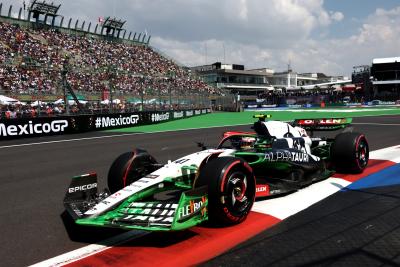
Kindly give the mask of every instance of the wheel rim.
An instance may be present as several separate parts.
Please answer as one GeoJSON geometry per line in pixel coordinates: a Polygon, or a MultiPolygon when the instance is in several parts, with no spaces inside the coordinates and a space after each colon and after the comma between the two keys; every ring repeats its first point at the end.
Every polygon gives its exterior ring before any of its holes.
{"type": "Polygon", "coordinates": [[[368,151],[368,147],[367,143],[363,140],[361,140],[357,148],[357,155],[359,166],[363,167],[363,169],[367,165],[369,157],[368,151]]]}
{"type": "Polygon", "coordinates": [[[227,184],[227,204],[229,204],[231,212],[240,213],[244,211],[248,208],[251,203],[251,193],[248,189],[248,178],[245,173],[239,172],[233,172],[229,177],[227,184]]]}

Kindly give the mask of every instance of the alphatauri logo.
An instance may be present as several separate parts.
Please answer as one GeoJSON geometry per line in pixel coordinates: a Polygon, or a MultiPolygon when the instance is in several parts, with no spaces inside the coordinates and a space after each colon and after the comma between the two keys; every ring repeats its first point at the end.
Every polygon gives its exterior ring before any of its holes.
{"type": "Polygon", "coordinates": [[[46,123],[34,123],[31,121],[25,124],[10,125],[6,125],[0,122],[0,136],[6,137],[7,136],[21,136],[25,135],[44,134],[64,132],[68,124],[68,120],[56,120],[46,123]]]}

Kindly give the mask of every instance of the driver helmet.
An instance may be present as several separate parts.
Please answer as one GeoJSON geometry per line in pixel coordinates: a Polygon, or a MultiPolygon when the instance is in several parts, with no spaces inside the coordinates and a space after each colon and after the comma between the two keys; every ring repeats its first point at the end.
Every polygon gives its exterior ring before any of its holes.
{"type": "Polygon", "coordinates": [[[256,140],[257,139],[253,137],[249,137],[245,136],[243,137],[233,138],[231,141],[233,146],[237,149],[249,149],[253,148],[254,144],[256,140]]]}

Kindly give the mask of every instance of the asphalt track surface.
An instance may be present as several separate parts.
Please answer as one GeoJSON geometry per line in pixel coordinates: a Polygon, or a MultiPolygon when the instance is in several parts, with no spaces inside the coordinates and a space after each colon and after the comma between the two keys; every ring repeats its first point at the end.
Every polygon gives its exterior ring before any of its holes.
{"type": "MultiPolygon", "coordinates": [[[[250,130],[250,125],[150,134],[144,134],[90,133],[79,135],[60,136],[9,141],[1,141],[0,146],[0,226],[2,232],[0,236],[1,248],[0,252],[1,266],[24,266],[36,263],[78,248],[101,241],[122,232],[114,230],[90,228],[83,232],[76,229],[64,212],[62,201],[71,176],[96,171],[99,175],[99,188],[106,187],[106,177],[110,164],[118,155],[135,147],[145,148],[161,162],[165,162],[198,150],[195,142],[204,142],[210,146],[215,146],[225,130],[250,130]]],[[[318,219],[325,218],[323,222],[336,219],[331,217],[319,217],[318,214],[324,214],[323,202],[282,222],[244,244],[206,264],[213,265],[240,265],[251,262],[255,265],[266,265],[264,252],[273,245],[275,251],[289,251],[287,240],[296,240],[289,243],[294,246],[299,245],[305,237],[299,234],[294,237],[290,229],[307,230],[306,218],[318,219]],[[264,238],[274,236],[278,234],[279,238],[264,238]],[[235,261],[232,261],[232,253],[235,253],[235,261]]],[[[370,151],[400,144],[400,116],[354,118],[354,130],[365,133],[370,143],[370,151]]],[[[345,200],[332,202],[340,209],[340,205],[345,206],[348,202],[344,196],[345,200]]],[[[321,231],[313,231],[306,234],[317,238],[321,231]]],[[[277,261],[271,262],[286,265],[293,265],[294,262],[277,261]]],[[[343,223],[346,223],[346,218],[343,214],[343,223]]],[[[316,265],[321,262],[311,262],[316,265]]]]}

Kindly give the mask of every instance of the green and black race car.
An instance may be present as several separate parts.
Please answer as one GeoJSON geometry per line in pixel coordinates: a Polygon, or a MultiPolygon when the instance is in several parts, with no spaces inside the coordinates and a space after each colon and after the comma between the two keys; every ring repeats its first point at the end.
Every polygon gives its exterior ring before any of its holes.
{"type": "Polygon", "coordinates": [[[108,175],[109,190],[98,193],[96,173],[74,177],[67,191],[64,201],[65,207],[77,224],[104,227],[114,227],[128,229],[139,229],[153,231],[169,231],[186,229],[206,221],[219,225],[237,224],[245,220],[256,198],[263,198],[295,191],[310,184],[330,177],[334,172],[353,173],[360,173],[367,167],[369,156],[368,142],[363,134],[346,131],[345,127],[353,120],[346,118],[316,119],[301,119],[289,123],[270,120],[268,115],[257,115],[258,120],[253,125],[254,132],[226,132],[218,146],[212,149],[203,148],[203,150],[164,164],[159,164],[156,159],[144,150],[138,149],[120,155],[111,165],[108,175]],[[334,138],[314,137],[309,132],[345,129],[334,138]]]}

